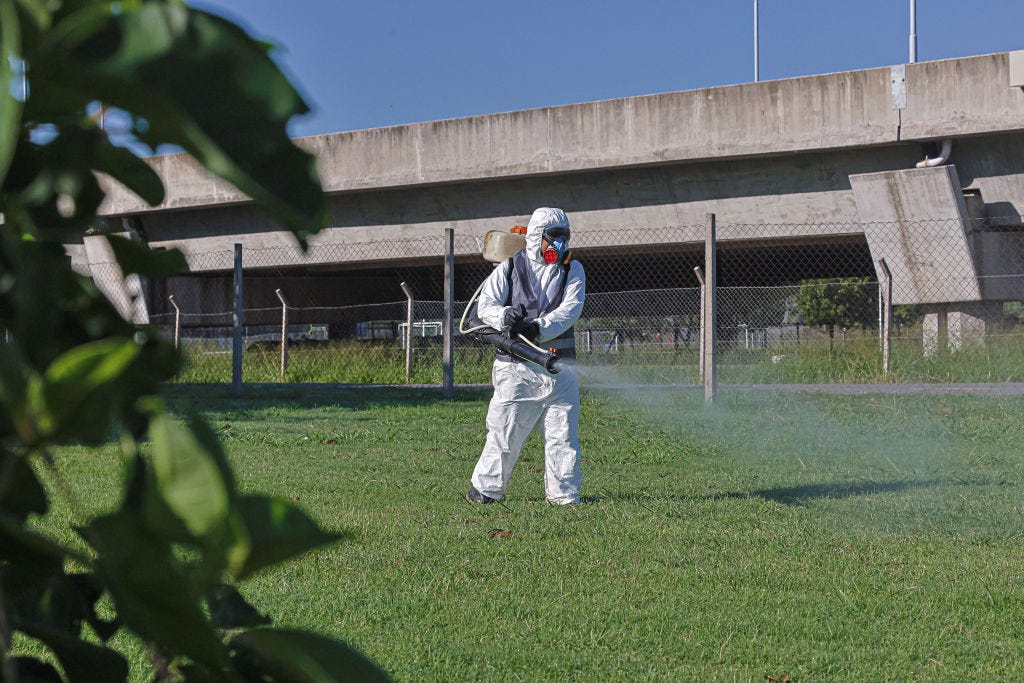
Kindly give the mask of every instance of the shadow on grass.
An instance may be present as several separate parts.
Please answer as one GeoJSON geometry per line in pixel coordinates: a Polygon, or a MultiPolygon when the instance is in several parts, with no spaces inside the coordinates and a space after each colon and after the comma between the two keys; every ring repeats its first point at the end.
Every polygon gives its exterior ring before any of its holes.
{"type": "Polygon", "coordinates": [[[345,385],[290,384],[244,384],[240,395],[236,396],[231,386],[222,384],[167,384],[160,393],[173,405],[201,402],[203,410],[237,410],[279,407],[309,408],[326,406],[348,408],[359,410],[383,406],[398,406],[409,407],[433,405],[443,401],[462,402],[476,402],[489,399],[492,387],[456,387],[452,399],[444,399],[441,386],[345,385]]]}
{"type": "Polygon", "coordinates": [[[840,499],[858,496],[864,496],[951,485],[965,485],[969,482],[959,480],[928,479],[930,480],[906,480],[883,482],[863,480],[760,489],[748,492],[730,492],[705,496],[704,499],[713,500],[755,497],[787,505],[801,506],[812,500],[823,499],[840,499]]]}
{"type": "Polygon", "coordinates": [[[603,491],[594,497],[594,502],[608,500],[637,502],[673,500],[682,502],[699,500],[710,501],[759,498],[787,505],[802,506],[814,500],[825,499],[839,499],[937,487],[962,486],[983,483],[956,479],[928,479],[924,480],[877,481],[862,480],[759,489],[750,491],[737,491],[702,495],[682,494],[652,494],[643,492],[603,491]]]}

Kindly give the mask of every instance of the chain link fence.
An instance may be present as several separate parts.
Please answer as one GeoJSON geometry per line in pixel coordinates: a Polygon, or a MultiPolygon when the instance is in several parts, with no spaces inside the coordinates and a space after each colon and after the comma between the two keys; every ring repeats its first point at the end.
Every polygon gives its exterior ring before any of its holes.
{"type": "MultiPolygon", "coordinates": [[[[719,380],[722,384],[1024,381],[1024,228],[981,220],[953,220],[874,224],[758,225],[718,223],[715,352],[719,380]],[[892,306],[886,307],[879,263],[884,260],[892,274],[892,306]],[[882,334],[886,315],[890,321],[888,345],[882,334]],[[882,363],[885,346],[890,349],[888,368],[882,363]]],[[[243,382],[439,383],[443,382],[446,237],[346,244],[315,244],[304,252],[297,246],[242,251],[243,382]]],[[[584,385],[626,383],[697,384],[702,380],[702,288],[696,269],[705,267],[704,225],[604,231],[574,230],[572,248],[587,274],[587,301],[576,329],[578,368],[584,385]]],[[[123,280],[115,264],[92,264],[90,275],[127,317],[158,326],[179,343],[187,358],[180,382],[231,382],[234,330],[234,253],[186,253],[190,273],[160,281],[123,280]]],[[[455,327],[477,287],[495,266],[482,258],[482,238],[455,234],[453,242],[453,310],[455,327]]],[[[455,383],[489,383],[494,349],[465,334],[452,338],[455,383]]]]}

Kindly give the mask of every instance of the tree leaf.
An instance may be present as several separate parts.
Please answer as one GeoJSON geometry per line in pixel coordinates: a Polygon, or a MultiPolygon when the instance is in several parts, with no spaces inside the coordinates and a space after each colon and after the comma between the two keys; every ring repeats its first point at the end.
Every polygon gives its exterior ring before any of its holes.
{"type": "MultiPolygon", "coordinates": [[[[26,420],[25,393],[29,371],[26,361],[17,346],[4,340],[0,340],[0,404],[4,408],[2,415],[10,421],[9,432],[18,434],[22,439],[31,438],[30,434],[32,427],[26,420]]],[[[2,425],[0,429],[7,433],[6,425],[2,425]]],[[[0,302],[4,301],[0,295],[0,302]]]]}
{"type": "Polygon", "coordinates": [[[37,29],[41,31],[48,29],[52,21],[52,10],[57,7],[53,1],[39,0],[16,0],[23,9],[34,21],[37,29]]]}
{"type": "Polygon", "coordinates": [[[124,657],[110,649],[89,643],[55,629],[39,627],[34,625],[22,624],[19,629],[26,634],[43,642],[54,652],[68,678],[69,683],[123,683],[128,678],[128,665],[124,657]]]}
{"type": "Polygon", "coordinates": [[[294,630],[256,629],[236,636],[229,643],[236,666],[242,673],[256,680],[264,680],[260,674],[269,674],[273,680],[294,683],[330,683],[340,681],[359,681],[363,683],[385,682],[389,680],[387,674],[359,652],[341,642],[313,634],[294,630]]]}
{"type": "Polygon", "coordinates": [[[114,146],[105,142],[97,148],[94,160],[94,168],[110,176],[134,192],[151,206],[159,205],[164,199],[165,193],[163,183],[158,174],[145,162],[127,149],[114,146]]]}
{"type": "Polygon", "coordinates": [[[14,674],[14,681],[21,683],[65,683],[57,669],[50,664],[31,657],[22,656],[9,658],[14,674]]]}
{"type": "Polygon", "coordinates": [[[105,236],[124,275],[136,273],[147,277],[158,278],[164,278],[180,274],[187,271],[188,267],[183,253],[176,249],[166,250],[152,250],[140,243],[114,234],[110,234],[105,236]]]}
{"type": "Polygon", "coordinates": [[[0,293],[0,308],[14,312],[14,320],[9,329],[12,333],[11,341],[18,346],[27,366],[41,373],[61,354],[76,346],[104,337],[132,337],[136,329],[121,317],[92,280],[71,270],[65,250],[61,244],[23,240],[0,240],[0,271],[12,273],[14,277],[10,289],[0,293]]]}
{"type": "Polygon", "coordinates": [[[14,156],[20,134],[20,127],[22,103],[15,99],[11,92],[15,75],[11,65],[11,58],[23,58],[22,51],[20,29],[20,20],[13,0],[0,0],[0,187],[2,187],[14,156]]]}
{"type": "MultiPolygon", "coordinates": [[[[263,48],[240,28],[219,17],[175,3],[150,2],[127,8],[110,20],[116,30],[104,33],[106,44],[115,40],[116,49],[98,46],[98,40],[81,42],[78,28],[58,26],[69,38],[50,47],[51,61],[39,66],[55,89],[88,91],[92,96],[146,120],[148,128],[135,133],[152,148],[164,143],[179,145],[195,157],[204,167],[230,182],[293,230],[300,238],[327,225],[327,203],[320,186],[314,156],[295,146],[287,136],[287,122],[293,115],[306,113],[309,109],[263,48]]],[[[81,19],[69,17],[64,23],[81,19]]]]}
{"type": "Polygon", "coordinates": [[[211,615],[211,623],[215,628],[226,629],[233,629],[271,624],[271,619],[262,614],[246,601],[235,587],[230,585],[220,585],[208,592],[207,600],[211,615]]]}
{"type": "Polygon", "coordinates": [[[103,400],[102,394],[113,389],[113,385],[123,376],[139,354],[139,346],[129,339],[108,338],[75,347],[56,358],[47,369],[40,387],[30,381],[29,392],[36,414],[36,420],[43,437],[52,438],[71,436],[92,442],[104,438],[112,417],[110,396],[103,400]]]}
{"type": "Polygon", "coordinates": [[[42,562],[61,567],[65,558],[71,558],[86,566],[90,563],[90,559],[81,553],[66,547],[28,530],[8,515],[0,514],[0,560],[16,560],[28,558],[33,562],[42,562]]]}
{"type": "MultiPolygon", "coordinates": [[[[8,538],[6,533],[0,531],[0,543],[4,544],[0,556],[0,581],[3,585],[9,618],[14,628],[28,632],[32,629],[40,631],[53,630],[76,637],[81,636],[83,621],[104,628],[117,628],[116,624],[99,621],[94,606],[102,594],[93,575],[88,573],[66,574],[64,570],[64,554],[57,548],[35,545],[28,533],[19,528],[20,533],[8,538]]],[[[105,631],[97,630],[103,638],[105,631]]]]}
{"type": "Polygon", "coordinates": [[[222,451],[216,441],[212,444],[197,433],[195,419],[187,427],[163,412],[151,416],[149,432],[152,442],[152,463],[158,490],[170,509],[185,525],[189,532],[199,538],[222,534],[228,525],[233,486],[222,451]]]}
{"type": "Polygon", "coordinates": [[[199,545],[199,540],[188,531],[184,524],[174,513],[160,494],[152,466],[137,452],[126,466],[124,490],[124,498],[121,509],[126,512],[140,516],[145,526],[156,535],[172,543],[199,545]]]}
{"type": "Polygon", "coordinates": [[[78,346],[66,352],[52,362],[45,372],[45,379],[51,386],[64,392],[71,391],[74,395],[63,394],[64,401],[80,401],[97,388],[115,381],[138,355],[138,347],[132,340],[123,338],[108,338],[78,346]]]}
{"type": "Polygon", "coordinates": [[[97,585],[97,577],[91,573],[76,573],[67,575],[69,581],[81,597],[84,608],[83,618],[104,643],[108,640],[120,629],[121,624],[117,619],[107,620],[100,618],[96,612],[95,606],[103,594],[103,588],[97,585]]]}
{"type": "Polygon", "coordinates": [[[46,493],[26,458],[16,456],[11,452],[0,457],[0,509],[9,513],[22,522],[32,513],[44,515],[48,508],[46,493]]]}
{"type": "Polygon", "coordinates": [[[236,558],[231,568],[235,576],[240,580],[263,568],[285,560],[318,546],[338,540],[342,535],[322,531],[317,524],[298,508],[284,499],[261,496],[244,496],[237,501],[236,507],[248,532],[248,553],[236,558]]]}
{"type": "Polygon", "coordinates": [[[96,561],[97,571],[114,600],[117,611],[125,626],[171,653],[187,655],[195,661],[217,669],[226,664],[226,655],[222,645],[207,621],[199,604],[198,596],[188,578],[173,557],[169,544],[147,531],[136,517],[123,511],[95,519],[81,533],[98,552],[96,561]]]}

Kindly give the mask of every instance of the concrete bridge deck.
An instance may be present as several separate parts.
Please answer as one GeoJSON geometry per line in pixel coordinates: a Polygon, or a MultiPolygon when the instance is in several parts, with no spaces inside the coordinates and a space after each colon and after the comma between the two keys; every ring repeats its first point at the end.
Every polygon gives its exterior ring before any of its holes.
{"type": "MultiPolygon", "coordinates": [[[[1006,274],[1024,276],[1024,232],[1020,231],[1024,186],[1024,51],[502,113],[310,137],[296,141],[316,155],[334,218],[313,244],[341,245],[429,238],[454,228],[466,255],[485,232],[524,222],[536,205],[562,206],[571,214],[575,240],[594,248],[624,246],[624,228],[691,228],[694,243],[707,212],[718,215],[722,240],[795,240],[807,243],[864,234],[874,260],[885,256],[898,276],[927,283],[952,273],[954,282],[938,292],[913,291],[897,303],[933,303],[1024,298],[1019,280],[998,280],[1006,274]],[[953,151],[943,166],[919,169],[914,166],[948,138],[953,151]],[[879,223],[917,226],[896,236],[868,227],[879,223]],[[946,246],[936,259],[933,239],[946,246]],[[955,225],[952,236],[940,224],[955,225]]],[[[195,256],[214,251],[227,252],[236,241],[252,249],[292,246],[293,239],[232,186],[207,174],[185,154],[150,158],[168,188],[165,203],[152,208],[111,180],[102,213],[119,220],[153,247],[180,247],[196,270],[222,270],[225,264],[195,256]]],[[[68,246],[74,264],[86,270],[107,257],[101,245],[88,245],[90,239],[68,246]]],[[[278,266],[305,263],[295,250],[279,249],[278,266]]],[[[426,255],[413,251],[398,257],[394,251],[381,251],[380,264],[426,255]]]]}

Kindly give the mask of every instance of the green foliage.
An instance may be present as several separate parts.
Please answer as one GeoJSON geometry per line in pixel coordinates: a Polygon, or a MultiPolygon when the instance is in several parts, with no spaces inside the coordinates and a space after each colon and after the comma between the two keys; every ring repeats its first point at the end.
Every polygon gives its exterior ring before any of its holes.
{"type": "Polygon", "coordinates": [[[805,324],[828,326],[832,331],[836,326],[845,327],[865,326],[877,318],[877,287],[872,285],[867,278],[847,278],[836,280],[827,280],[814,279],[801,281],[796,298],[796,306],[805,324]]]}
{"type": "MultiPolygon", "coordinates": [[[[244,599],[236,582],[336,539],[288,500],[239,492],[217,436],[201,417],[174,418],[155,394],[181,368],[181,356],[155,329],[126,322],[89,279],[74,273],[61,245],[77,232],[108,230],[96,213],[104,194],[96,173],[112,176],[152,205],[164,200],[163,183],[147,163],[109,138],[90,114],[105,106],[119,108],[132,124],[125,142],[152,149],[167,143],[183,147],[208,169],[236,185],[302,239],[324,225],[326,211],[312,157],[290,144],[284,125],[307,108],[260,44],[230,23],[172,0],[0,0],[0,305],[0,680],[120,681],[147,674],[129,670],[121,631],[143,639],[153,651],[152,677],[192,680],[385,680],[384,672],[343,643],[300,632],[267,629],[270,620],[244,599]],[[115,443],[124,466],[119,501],[111,508],[91,511],[76,482],[67,479],[52,454],[62,443],[86,447],[115,443]],[[9,654],[14,637],[37,642],[49,660],[9,654]],[[63,505],[76,512],[54,521],[53,508],[63,505]],[[287,651],[298,664],[281,660],[287,651]]],[[[178,252],[150,252],[125,238],[107,236],[122,273],[162,278],[183,270],[185,260],[178,252]]]]}
{"type": "Polygon", "coordinates": [[[1008,322],[1010,321],[1014,321],[1018,324],[1024,323],[1024,302],[1018,301],[1014,302],[1008,302],[1004,304],[1004,315],[1008,322]]]}

